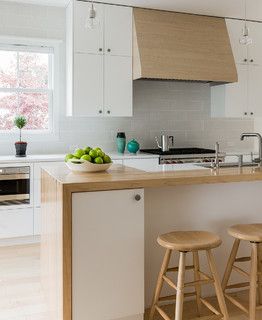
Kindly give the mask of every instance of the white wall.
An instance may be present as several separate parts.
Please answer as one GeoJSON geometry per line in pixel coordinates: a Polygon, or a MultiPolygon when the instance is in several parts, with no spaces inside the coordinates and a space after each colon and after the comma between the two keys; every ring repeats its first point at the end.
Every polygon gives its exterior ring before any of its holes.
{"type": "MultiPolygon", "coordinates": [[[[210,119],[210,90],[209,85],[193,83],[138,81],[134,83],[134,118],[114,118],[110,119],[94,118],[65,118],[65,10],[61,8],[25,5],[0,1],[0,35],[9,35],[25,37],[48,38],[62,39],[61,74],[61,92],[60,103],[59,140],[44,144],[40,142],[29,142],[28,152],[33,153],[55,153],[66,152],[79,145],[99,145],[109,150],[114,150],[116,132],[120,130],[126,132],[128,138],[137,138],[143,147],[151,147],[155,145],[154,136],[159,134],[163,130],[175,136],[176,146],[193,146],[212,147],[217,139],[221,144],[223,149],[230,151],[251,151],[253,145],[251,141],[240,142],[239,137],[242,131],[253,131],[253,121],[249,120],[227,119],[210,119]]],[[[0,154],[14,153],[13,143],[1,141],[0,154]]]]}

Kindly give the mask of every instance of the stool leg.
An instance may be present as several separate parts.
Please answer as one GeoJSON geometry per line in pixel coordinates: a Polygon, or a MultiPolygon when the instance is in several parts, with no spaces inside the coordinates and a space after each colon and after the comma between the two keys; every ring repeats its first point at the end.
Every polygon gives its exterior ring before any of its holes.
{"type": "Polygon", "coordinates": [[[225,301],[224,297],[223,292],[216,267],[214,258],[212,253],[211,250],[207,250],[206,252],[208,261],[212,276],[213,276],[215,289],[219,305],[224,320],[228,320],[230,318],[229,317],[225,301]]]}
{"type": "Polygon", "coordinates": [[[223,278],[222,283],[222,288],[224,292],[225,290],[227,285],[231,274],[233,265],[235,261],[237,254],[240,242],[240,240],[239,239],[235,239],[231,252],[226,268],[223,278]]]}
{"type": "Polygon", "coordinates": [[[155,312],[155,305],[157,304],[161,291],[163,284],[163,275],[165,274],[168,267],[171,255],[172,250],[168,249],[167,249],[165,253],[165,254],[161,268],[159,273],[157,282],[154,295],[152,304],[149,317],[149,320],[152,320],[155,312]]]}
{"type": "MultiPolygon", "coordinates": [[[[193,251],[193,255],[194,273],[194,279],[195,281],[199,281],[200,280],[199,269],[199,258],[198,251],[194,252],[193,251]]],[[[197,307],[198,311],[198,315],[200,318],[201,314],[201,299],[200,301],[201,295],[201,286],[198,284],[195,285],[196,295],[197,307]]]]}
{"type": "Polygon", "coordinates": [[[252,243],[251,262],[250,280],[250,284],[249,303],[249,320],[255,320],[256,316],[256,297],[257,283],[257,279],[258,253],[258,243],[252,243]]]}
{"type": "Polygon", "coordinates": [[[260,242],[258,245],[258,269],[259,273],[258,280],[258,290],[259,300],[259,304],[262,305],[262,245],[260,242]]]}
{"type": "Polygon", "coordinates": [[[185,270],[186,252],[180,252],[179,264],[178,273],[177,287],[176,304],[175,316],[175,320],[182,320],[183,310],[184,290],[184,284],[185,270]]]}

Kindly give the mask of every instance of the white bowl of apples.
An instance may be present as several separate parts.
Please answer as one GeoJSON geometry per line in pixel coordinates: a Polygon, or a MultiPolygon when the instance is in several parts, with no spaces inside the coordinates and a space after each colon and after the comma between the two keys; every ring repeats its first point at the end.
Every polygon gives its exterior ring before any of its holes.
{"type": "Polygon", "coordinates": [[[86,147],[87,148],[80,149],[76,149],[74,153],[72,154],[67,154],[65,158],[65,160],[66,164],[71,171],[78,172],[94,172],[105,171],[110,168],[113,162],[109,156],[105,154],[101,148],[97,147],[96,148],[86,147]]]}

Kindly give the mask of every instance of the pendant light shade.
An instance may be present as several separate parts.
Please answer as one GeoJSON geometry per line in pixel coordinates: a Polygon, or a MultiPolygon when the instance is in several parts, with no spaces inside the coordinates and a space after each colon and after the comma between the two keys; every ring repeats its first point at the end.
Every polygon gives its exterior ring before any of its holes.
{"type": "Polygon", "coordinates": [[[245,1],[245,17],[244,26],[242,30],[242,35],[239,39],[240,44],[245,45],[249,45],[253,43],[252,39],[249,34],[249,28],[247,26],[247,15],[246,4],[246,0],[245,1]]]}
{"type": "Polygon", "coordinates": [[[100,23],[100,22],[97,16],[97,13],[94,6],[93,2],[92,2],[90,7],[89,10],[88,16],[86,22],[85,27],[90,29],[94,29],[98,27],[100,23]]]}

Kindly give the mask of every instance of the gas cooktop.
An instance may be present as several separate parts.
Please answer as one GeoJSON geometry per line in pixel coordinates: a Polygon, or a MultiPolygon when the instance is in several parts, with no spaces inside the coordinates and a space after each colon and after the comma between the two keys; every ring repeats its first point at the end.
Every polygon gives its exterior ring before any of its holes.
{"type": "Polygon", "coordinates": [[[141,149],[140,152],[143,152],[151,154],[163,155],[192,155],[211,154],[215,154],[215,150],[210,149],[198,148],[173,148],[168,151],[163,152],[161,149],[141,149]]]}

